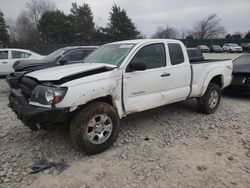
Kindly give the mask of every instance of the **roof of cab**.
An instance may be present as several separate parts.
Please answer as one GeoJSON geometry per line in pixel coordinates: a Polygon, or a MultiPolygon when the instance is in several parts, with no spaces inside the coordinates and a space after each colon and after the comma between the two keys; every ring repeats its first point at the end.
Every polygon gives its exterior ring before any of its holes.
{"type": "Polygon", "coordinates": [[[108,44],[142,44],[150,42],[180,42],[179,40],[169,39],[136,39],[132,40],[127,40],[121,41],[110,43],[108,44]]]}

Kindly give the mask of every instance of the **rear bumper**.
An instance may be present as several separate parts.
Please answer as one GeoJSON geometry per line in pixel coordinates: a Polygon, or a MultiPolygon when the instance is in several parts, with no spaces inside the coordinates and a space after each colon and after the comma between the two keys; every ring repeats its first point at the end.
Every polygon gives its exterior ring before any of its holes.
{"type": "Polygon", "coordinates": [[[9,105],[8,105],[16,114],[18,119],[19,119],[27,126],[32,130],[35,130],[43,124],[47,124],[60,123],[65,122],[66,123],[69,121],[70,117],[69,108],[55,108],[53,109],[40,107],[29,105],[28,101],[27,101],[21,93],[20,91],[21,90],[11,89],[9,96],[9,105]]]}

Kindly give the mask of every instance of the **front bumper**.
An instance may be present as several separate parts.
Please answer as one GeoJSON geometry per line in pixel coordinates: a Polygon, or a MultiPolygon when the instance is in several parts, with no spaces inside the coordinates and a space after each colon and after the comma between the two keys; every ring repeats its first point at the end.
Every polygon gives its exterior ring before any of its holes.
{"type": "Polygon", "coordinates": [[[32,130],[37,130],[45,124],[64,123],[68,123],[70,119],[70,115],[69,108],[46,108],[34,106],[30,105],[23,95],[22,95],[20,90],[12,89],[11,90],[9,96],[9,105],[8,105],[16,114],[18,119],[19,119],[27,126],[32,130]]]}

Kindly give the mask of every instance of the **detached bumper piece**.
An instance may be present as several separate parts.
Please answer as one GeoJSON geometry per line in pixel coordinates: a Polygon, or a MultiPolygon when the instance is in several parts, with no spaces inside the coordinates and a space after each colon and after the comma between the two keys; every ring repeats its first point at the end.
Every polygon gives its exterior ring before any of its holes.
{"type": "Polygon", "coordinates": [[[18,83],[19,77],[18,77],[14,75],[16,74],[12,73],[8,75],[6,79],[8,84],[10,87],[10,88],[14,88],[17,89],[18,87],[18,83]]]}
{"type": "Polygon", "coordinates": [[[56,108],[52,109],[40,107],[29,105],[28,101],[27,100],[22,94],[20,90],[12,89],[11,90],[9,96],[9,105],[8,105],[16,114],[18,119],[19,119],[27,126],[32,130],[34,131],[39,129],[42,125],[47,124],[61,123],[63,122],[67,123],[69,119],[70,114],[69,112],[69,108],[56,108]]]}

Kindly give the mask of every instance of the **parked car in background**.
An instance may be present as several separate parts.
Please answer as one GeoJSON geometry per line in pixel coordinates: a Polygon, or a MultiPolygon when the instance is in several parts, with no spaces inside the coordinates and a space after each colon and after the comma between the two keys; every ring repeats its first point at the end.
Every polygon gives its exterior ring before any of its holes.
{"type": "Polygon", "coordinates": [[[163,39],[143,39],[139,40],[130,40],[117,42],[104,45],[92,53],[81,63],[45,69],[28,73],[20,81],[20,89],[11,89],[9,96],[9,106],[16,114],[21,121],[32,130],[37,130],[51,126],[54,123],[65,123],[70,125],[70,134],[72,142],[81,150],[88,154],[94,154],[102,152],[111,146],[115,141],[118,135],[120,127],[120,119],[130,114],[185,100],[191,98],[197,98],[198,109],[202,112],[208,114],[214,113],[219,107],[221,96],[221,90],[230,84],[232,77],[232,60],[207,60],[190,63],[186,49],[183,43],[177,40],[163,39]]]}
{"type": "Polygon", "coordinates": [[[230,86],[229,86],[227,90],[240,91],[244,92],[245,93],[249,93],[250,95],[250,55],[242,55],[233,61],[233,79],[230,86]]]}
{"type": "Polygon", "coordinates": [[[210,50],[210,52],[215,53],[223,53],[224,51],[222,47],[218,45],[211,45],[210,50]]]}
{"type": "Polygon", "coordinates": [[[243,51],[248,52],[250,52],[250,43],[242,43],[241,46],[243,50],[243,51]]]}
{"type": "Polygon", "coordinates": [[[34,71],[52,67],[70,64],[77,63],[81,62],[88,54],[92,52],[98,48],[97,46],[70,46],[72,47],[67,47],[61,48],[53,52],[41,60],[34,60],[18,61],[14,63],[13,68],[15,72],[12,73],[7,76],[7,80],[8,84],[12,87],[16,87],[19,78],[20,78],[26,73],[34,71]]]}
{"type": "Polygon", "coordinates": [[[0,75],[7,75],[12,72],[14,71],[13,66],[14,62],[21,60],[28,59],[40,60],[41,59],[45,57],[41,55],[36,53],[29,50],[22,49],[2,48],[4,49],[0,49],[0,75]]]}
{"type": "Polygon", "coordinates": [[[208,46],[204,45],[198,45],[197,48],[198,48],[204,53],[209,53],[210,52],[210,48],[208,46]]]}
{"type": "Polygon", "coordinates": [[[242,47],[241,47],[237,44],[231,43],[227,43],[229,44],[224,44],[223,48],[225,52],[230,52],[231,53],[235,52],[239,52],[239,53],[243,51],[242,47]]]}
{"type": "Polygon", "coordinates": [[[13,66],[15,72],[25,71],[27,72],[44,69],[45,68],[53,67],[63,65],[77,63],[81,62],[88,54],[92,52],[98,48],[97,46],[69,46],[71,47],[66,47],[56,50],[42,59],[34,61],[35,60],[23,61],[17,61],[13,66]]]}

